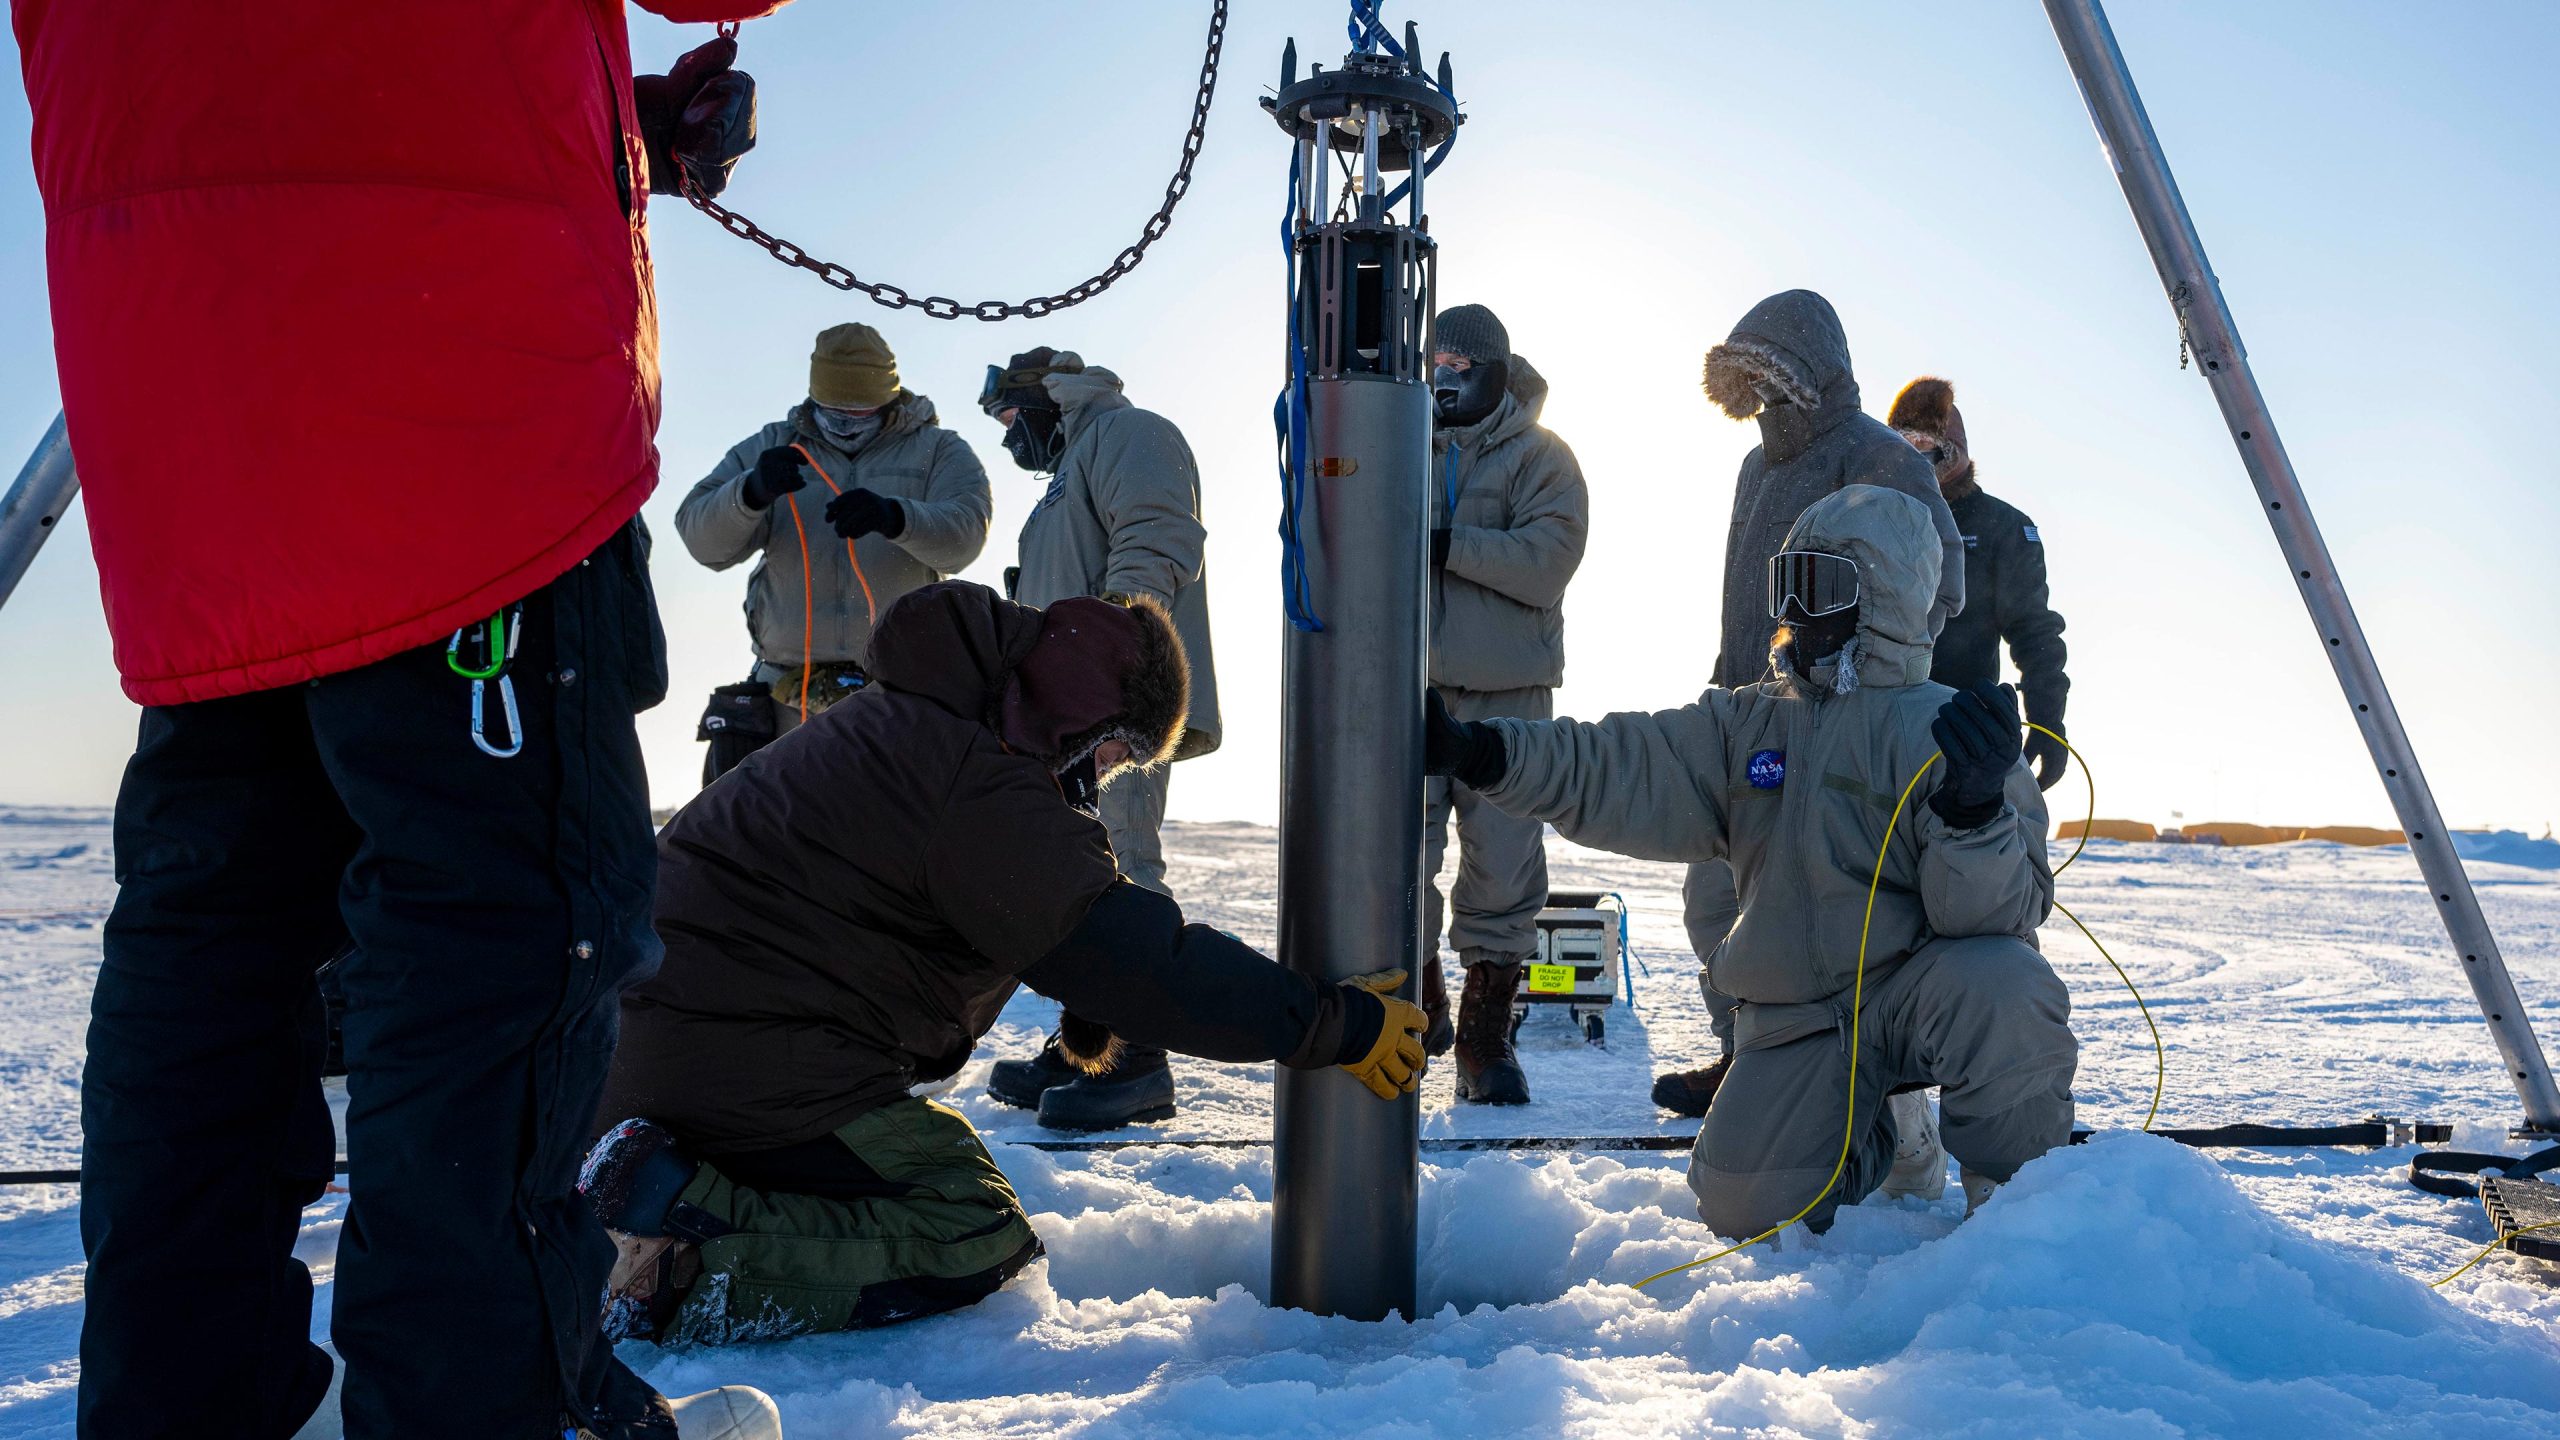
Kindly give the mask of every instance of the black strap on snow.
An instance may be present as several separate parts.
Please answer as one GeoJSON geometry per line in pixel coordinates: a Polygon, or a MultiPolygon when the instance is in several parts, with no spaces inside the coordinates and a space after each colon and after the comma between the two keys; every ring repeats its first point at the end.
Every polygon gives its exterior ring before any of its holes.
{"type": "Polygon", "coordinates": [[[2460,1199],[2476,1198],[2480,1189],[2476,1176],[2495,1169],[2508,1178],[2524,1179],[2560,1168],[2560,1146],[2552,1146],[2529,1156],[2463,1151],[2434,1151],[2422,1153],[2412,1160],[2408,1177],[2413,1186],[2430,1193],[2460,1199]]]}
{"type": "MultiPolygon", "coordinates": [[[[2148,1134],[2195,1148],[2265,1148],[2310,1147],[2387,1148],[2395,1143],[2390,1123],[2377,1120],[2351,1124],[2323,1126],[2291,1126],[2241,1123],[2207,1128],[2153,1129],[2148,1134]]],[[[2450,1127],[2423,1123],[2414,1127],[2416,1139],[2425,1144],[2449,1138],[2450,1127]]],[[[2075,1129],[2070,1143],[2085,1144],[2095,1132],[2075,1129]]]]}

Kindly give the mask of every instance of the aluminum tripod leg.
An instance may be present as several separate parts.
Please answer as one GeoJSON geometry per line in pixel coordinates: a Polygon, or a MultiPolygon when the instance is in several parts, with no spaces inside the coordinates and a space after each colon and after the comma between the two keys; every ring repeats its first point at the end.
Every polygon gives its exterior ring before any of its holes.
{"type": "Polygon", "coordinates": [[[2523,1106],[2529,1134],[2560,1134],[2560,1091],[2469,882],[2272,420],[2225,301],[2098,0],[2045,0],[2045,8],[2201,371],[2208,381],[2369,749],[2523,1106]]]}
{"type": "Polygon", "coordinates": [[[64,418],[59,412],[0,503],[0,605],[4,605],[77,494],[78,478],[73,465],[64,418]]]}

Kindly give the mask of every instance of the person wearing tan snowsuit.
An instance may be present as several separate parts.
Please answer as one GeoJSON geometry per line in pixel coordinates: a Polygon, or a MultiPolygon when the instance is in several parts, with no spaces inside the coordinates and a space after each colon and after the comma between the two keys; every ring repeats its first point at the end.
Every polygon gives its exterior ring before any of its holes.
{"type": "Polygon", "coordinates": [[[755,659],[754,678],[772,697],[777,737],[862,684],[860,665],[877,616],[909,591],[952,577],[980,557],[988,534],[992,498],[985,470],[964,439],[941,425],[932,400],[903,387],[886,340],[869,324],[831,326],[816,338],[806,400],[733,446],[678,506],[675,528],[694,559],[717,571],[754,559],[744,607],[755,659]]]}
{"type": "MultiPolygon", "coordinates": [[[[1442,310],[1434,324],[1433,513],[1429,679],[1453,714],[1468,719],[1549,717],[1564,670],[1562,598],[1585,552],[1588,494],[1576,458],[1563,441],[1537,423],[1548,388],[1543,378],[1512,352],[1503,323],[1481,304],[1442,310]]],[[[1464,784],[1435,776],[1426,786],[1426,931],[1423,993],[1435,1053],[1455,1048],[1457,1098],[1482,1103],[1525,1104],[1530,1093],[1512,1042],[1513,999],[1536,945],[1536,916],[1548,900],[1543,825],[1504,814],[1464,784]],[[1448,936],[1466,977],[1454,1027],[1439,955],[1444,906],[1438,882],[1453,818],[1459,837],[1459,868],[1447,898],[1448,936]]]]}
{"type": "Polygon", "coordinates": [[[1930,510],[1906,494],[1855,484],[1813,503],[1764,569],[1764,610],[1784,608],[1788,623],[1772,639],[1772,678],[1735,689],[1713,688],[1677,711],[1614,714],[1598,722],[1429,719],[1431,768],[1467,778],[1498,808],[1550,824],[1577,842],[1648,860],[1730,863],[1738,883],[1740,918],[1710,959],[1712,988],[1733,998],[1737,1053],[1705,1119],[1688,1172],[1704,1218],[1724,1235],[1753,1236],[1798,1214],[1816,1230],[1887,1180],[1897,1136],[1884,1101],[1894,1091],[1941,1085],[1944,1145],[1962,1164],[1968,1198],[1977,1203],[2023,1164],[2069,1139],[2076,1054],[2066,990],[2034,945],[2053,898],[2041,794],[2020,756],[2015,694],[1987,685],[1961,693],[1930,681],[1931,615],[1942,559],[1930,510]],[[1813,567],[1848,597],[1810,614],[1786,566],[1813,567]],[[1887,844],[1887,823],[1916,775],[1918,779],[1887,844]],[[1854,1137],[1837,1183],[1826,1187],[1847,1135],[1854,1137]]]}
{"type": "MultiPolygon", "coordinates": [[[[1927,620],[1932,637],[1966,604],[1963,538],[1931,469],[1896,432],[1864,413],[1842,322],[1827,299],[1798,288],[1756,303],[1705,359],[1702,384],[1708,398],[1734,420],[1755,420],[1763,441],[1744,458],[1736,482],[1726,549],[1719,651],[1711,680],[1720,687],[1741,687],[1767,678],[1768,641],[1776,625],[1762,605],[1762,570],[1806,506],[1850,484],[1869,484],[1900,491],[1928,505],[1943,557],[1927,620]]],[[[1713,951],[1731,930],[1738,911],[1731,867],[1714,862],[1691,867],[1684,881],[1685,927],[1701,965],[1700,980],[1721,1054],[1703,1068],[1662,1075],[1652,1090],[1655,1102],[1682,1114],[1703,1115],[1733,1049],[1731,1002],[1705,982],[1713,951]]]]}
{"type": "MultiPolygon", "coordinates": [[[[1050,477],[1020,532],[1018,566],[1007,576],[1010,598],[1038,608],[1079,596],[1154,600],[1170,613],[1191,662],[1191,701],[1175,763],[1215,751],[1222,734],[1211,634],[1198,465],[1175,423],[1128,401],[1119,376],[1072,353],[1039,346],[989,370],[980,408],[1006,426],[1003,444],[1021,469],[1050,477]]],[[[1067,1063],[1055,1034],[1034,1059],[1000,1061],[990,1076],[989,1094],[1006,1103],[1039,1109],[1043,1125],[1071,1129],[1105,1129],[1174,1115],[1174,1091],[1163,1048],[1130,1042],[1108,1072],[1086,1076],[1067,1063]]],[[[1131,774],[1102,794],[1100,815],[1121,873],[1141,887],[1168,894],[1160,835],[1170,784],[1169,766],[1131,774]]],[[[1061,1032],[1081,1022],[1065,1014],[1061,1032]]]]}

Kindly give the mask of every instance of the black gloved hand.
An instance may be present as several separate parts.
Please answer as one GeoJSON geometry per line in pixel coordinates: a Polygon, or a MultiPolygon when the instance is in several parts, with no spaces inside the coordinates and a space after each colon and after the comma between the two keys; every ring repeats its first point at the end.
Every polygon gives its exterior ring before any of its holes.
{"type": "Polygon", "coordinates": [[[1980,680],[1947,700],[1931,724],[1931,733],[1942,753],[1945,773],[1930,802],[1942,820],[1959,831],[1977,828],[1999,815],[2006,779],[2021,755],[2021,724],[2013,688],[1980,680]]]}
{"type": "Polygon", "coordinates": [[[634,76],[633,88],[638,124],[647,152],[651,188],[658,193],[680,194],[679,165],[706,197],[717,197],[725,188],[737,160],[755,145],[755,102],[752,76],[732,68],[739,48],[733,37],[721,36],[683,55],[665,76],[634,76]]]}
{"type": "MultiPolygon", "coordinates": [[[[2048,791],[2061,781],[2069,765],[2069,750],[2061,741],[2038,730],[2029,730],[2025,736],[2023,754],[2034,772],[2039,790],[2048,791]]],[[[2063,730],[2058,721],[2037,721],[2058,734],[2063,730]]]]}
{"type": "Polygon", "coordinates": [[[1458,722],[1451,717],[1437,690],[1425,687],[1425,770],[1427,775],[1446,776],[1477,790],[1498,783],[1508,771],[1507,748],[1498,730],[1478,722],[1458,722]]]}
{"type": "Polygon", "coordinates": [[[1443,526],[1434,529],[1431,533],[1431,563],[1433,570],[1445,569],[1450,549],[1452,537],[1452,527],[1443,526]]]}
{"type": "Polygon", "coordinates": [[[824,517],[840,537],[850,540],[873,532],[892,540],[904,531],[903,509],[896,501],[857,486],[833,497],[825,507],[824,517]]]}
{"type": "Polygon", "coordinates": [[[789,446],[769,447],[759,454],[754,469],[742,480],[740,498],[750,509],[761,510],[768,508],[780,497],[800,490],[806,483],[800,452],[789,446]]]}

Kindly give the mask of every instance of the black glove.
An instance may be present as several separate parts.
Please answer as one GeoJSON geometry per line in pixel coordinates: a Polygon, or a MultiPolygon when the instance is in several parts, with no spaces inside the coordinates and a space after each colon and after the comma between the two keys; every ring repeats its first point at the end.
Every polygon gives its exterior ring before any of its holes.
{"type": "Polygon", "coordinates": [[[823,513],[826,520],[840,536],[848,540],[874,533],[893,540],[904,531],[903,509],[898,502],[857,486],[830,499],[823,513]]]}
{"type": "Polygon", "coordinates": [[[1477,790],[1498,783],[1508,771],[1507,748],[1498,730],[1478,722],[1458,722],[1450,716],[1437,690],[1425,687],[1425,770],[1427,775],[1446,776],[1477,790]]]}
{"type": "Polygon", "coordinates": [[[659,193],[681,194],[678,166],[708,198],[723,192],[738,159],[755,145],[755,102],[753,77],[732,68],[739,48],[733,37],[721,36],[685,54],[665,76],[634,76],[633,88],[638,124],[647,152],[651,188],[659,193]]]}
{"type": "Polygon", "coordinates": [[[760,510],[768,508],[780,497],[800,490],[806,484],[800,453],[792,446],[775,446],[760,452],[753,470],[743,479],[740,499],[751,509],[760,510]]]}
{"type": "Polygon", "coordinates": [[[1980,680],[1954,695],[1940,709],[1930,731],[1942,754],[1945,773],[1930,802],[1942,820],[1957,830],[1975,829],[1996,817],[2002,806],[2005,781],[2021,755],[2021,725],[2014,689],[1980,680]]]}
{"type": "Polygon", "coordinates": [[[1451,545],[1452,533],[1451,527],[1443,526],[1434,529],[1431,533],[1431,563],[1433,570],[1445,569],[1451,545]]]}
{"type": "MultiPolygon", "coordinates": [[[[2023,754],[2035,774],[2039,790],[2049,791],[2062,779],[2069,765],[2069,750],[2061,741],[2038,730],[2029,730],[2025,736],[2023,754]]],[[[2035,721],[2060,735],[2064,730],[2058,719],[2035,721]]]]}

